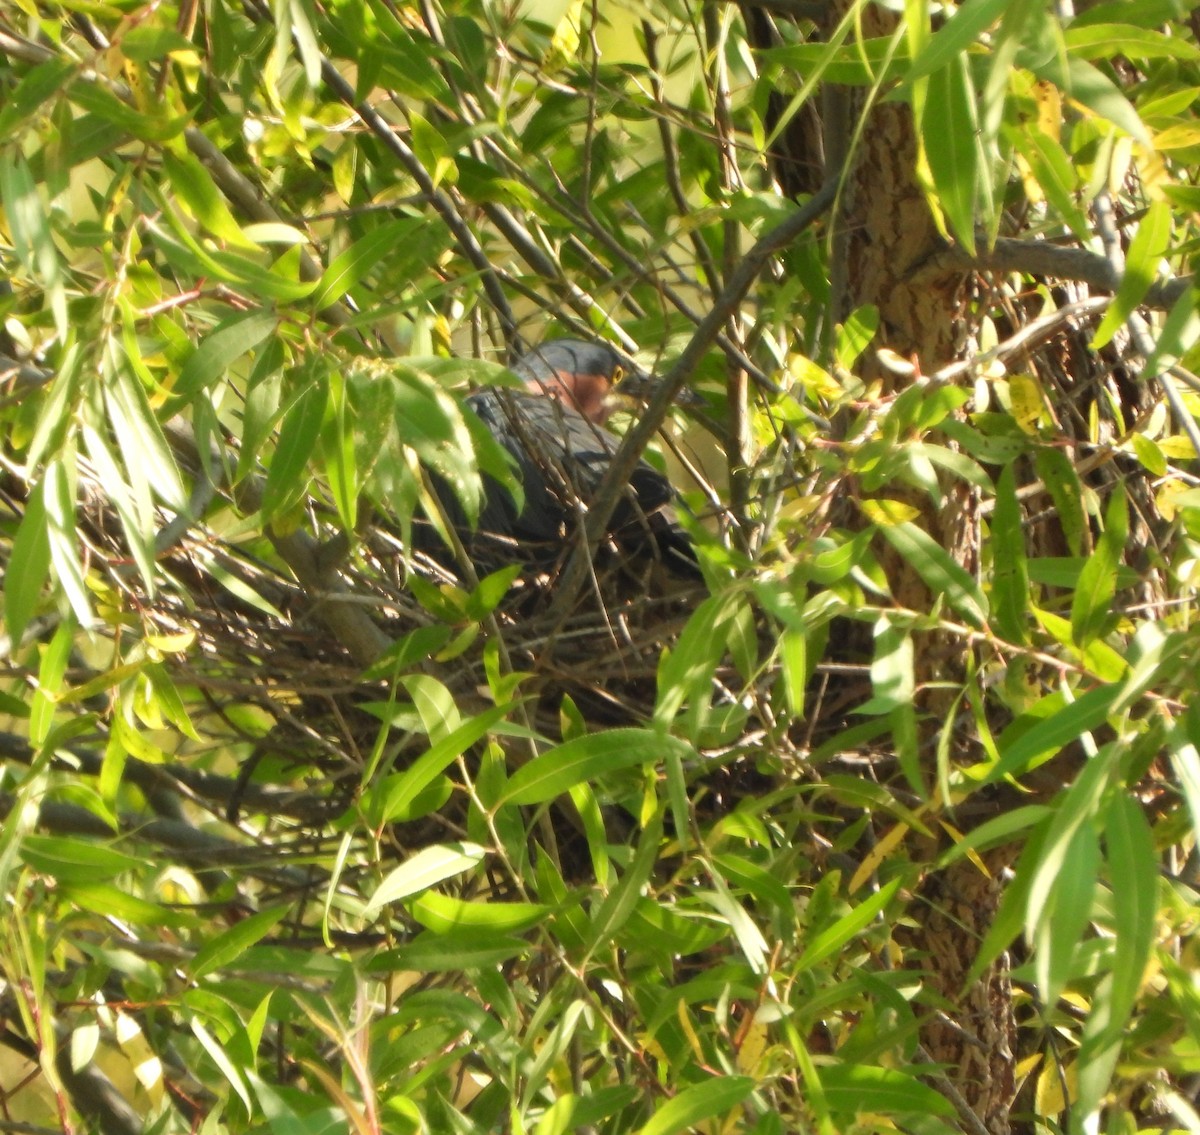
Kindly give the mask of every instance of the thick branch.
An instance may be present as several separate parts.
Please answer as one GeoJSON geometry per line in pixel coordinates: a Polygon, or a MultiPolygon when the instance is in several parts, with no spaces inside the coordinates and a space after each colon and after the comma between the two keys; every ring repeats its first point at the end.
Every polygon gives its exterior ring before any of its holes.
{"type": "MultiPolygon", "coordinates": [[[[972,257],[959,245],[949,249],[943,255],[961,267],[1004,272],[1018,272],[1029,275],[1082,282],[1100,291],[1116,292],[1121,282],[1121,274],[1106,257],[1081,248],[1060,246],[1044,241],[1000,238],[993,249],[980,248],[976,256],[972,257]]],[[[1142,301],[1143,306],[1158,309],[1170,309],[1192,284],[1191,277],[1173,277],[1153,284],[1142,301]]],[[[938,271],[946,265],[943,256],[938,256],[938,271]]]]}

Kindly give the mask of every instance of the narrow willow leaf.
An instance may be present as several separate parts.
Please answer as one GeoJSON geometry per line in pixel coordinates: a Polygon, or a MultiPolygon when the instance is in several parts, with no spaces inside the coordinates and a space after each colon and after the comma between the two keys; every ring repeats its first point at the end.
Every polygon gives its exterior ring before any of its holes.
{"type": "Polygon", "coordinates": [[[20,856],[24,862],[38,872],[58,881],[82,883],[109,881],[124,873],[138,869],[142,862],[139,858],[125,854],[95,841],[64,837],[30,835],[26,836],[20,847],[20,856]]]}
{"type": "Polygon", "coordinates": [[[1087,216],[1077,198],[1080,188],[1079,172],[1060,142],[1025,122],[1020,128],[1012,128],[1010,138],[1023,159],[1047,202],[1070,227],[1073,233],[1081,240],[1090,240],[1090,235],[1087,216]]]}
{"type": "Polygon", "coordinates": [[[153,530],[148,530],[134,506],[132,494],[123,474],[102,435],[85,422],[80,432],[85,449],[96,471],[97,477],[107,499],[116,510],[127,544],[141,575],[149,599],[155,595],[155,575],[153,530]]]}
{"type": "Polygon", "coordinates": [[[1082,568],[1072,600],[1071,617],[1072,636],[1076,644],[1083,647],[1101,635],[1111,619],[1113,602],[1116,592],[1116,572],[1124,553],[1128,530],[1127,505],[1122,485],[1116,482],[1106,512],[1104,529],[1096,543],[1095,549],[1082,568]]]}
{"type": "Polygon", "coordinates": [[[232,364],[243,355],[252,350],[274,333],[277,325],[277,317],[269,311],[255,310],[234,315],[226,319],[206,337],[180,370],[174,389],[175,394],[188,398],[216,384],[232,364]]]}
{"type": "Polygon", "coordinates": [[[1123,22],[1072,26],[1065,29],[1064,38],[1066,45],[1073,55],[1087,59],[1110,59],[1118,54],[1132,59],[1161,59],[1172,58],[1194,60],[1200,58],[1200,53],[1195,44],[1181,36],[1170,36],[1158,31],[1123,22]]]}
{"type": "Polygon", "coordinates": [[[548,918],[553,908],[546,904],[514,901],[510,902],[466,901],[430,889],[407,905],[413,918],[427,928],[437,933],[451,933],[461,928],[487,929],[500,934],[518,933],[539,924],[548,918]]]}
{"type": "Polygon", "coordinates": [[[643,829],[634,858],[615,886],[611,887],[590,921],[590,933],[586,946],[588,957],[597,949],[607,944],[627,921],[637,903],[658,859],[662,837],[662,820],[660,814],[643,829]]]}
{"type": "Polygon", "coordinates": [[[809,942],[796,965],[796,973],[810,969],[838,952],[872,922],[884,909],[895,895],[902,881],[898,878],[889,882],[809,942]]]}
{"type": "Polygon", "coordinates": [[[124,102],[97,81],[77,81],[69,87],[68,96],[71,102],[131,136],[146,142],[162,143],[181,134],[189,121],[191,115],[179,115],[169,119],[162,112],[168,104],[147,104],[145,109],[132,107],[124,102]]]}
{"type": "Polygon", "coordinates": [[[1170,207],[1166,201],[1151,201],[1130,243],[1126,258],[1125,270],[1114,298],[1093,336],[1092,349],[1097,350],[1107,345],[1141,302],[1158,276],[1160,261],[1170,244],[1172,221],[1170,207]]]}
{"type": "Polygon", "coordinates": [[[663,730],[669,727],[686,702],[697,700],[708,702],[711,697],[711,683],[716,667],[723,656],[739,610],[744,604],[744,599],[730,588],[704,600],[691,616],[673,649],[663,654],[658,673],[658,695],[654,717],[655,724],[663,730]]]}
{"type": "Polygon", "coordinates": [[[356,457],[354,434],[347,421],[344,384],[339,373],[330,374],[330,388],[325,417],[320,433],[322,464],[329,490],[338,511],[339,520],[345,532],[352,532],[357,528],[358,502],[362,488],[356,457]]]}
{"type": "Polygon", "coordinates": [[[333,304],[358,284],[382,261],[394,252],[401,244],[412,241],[426,222],[421,217],[406,217],[387,222],[372,230],[335,258],[323,274],[312,297],[314,308],[319,311],[333,304]]]}
{"type": "Polygon", "coordinates": [[[509,780],[500,804],[528,805],[546,802],[566,792],[573,786],[622,769],[660,761],[669,753],[675,752],[684,760],[695,756],[691,746],[675,738],[644,729],[625,728],[605,731],[578,738],[551,749],[517,770],[509,780]]]}
{"type": "Polygon", "coordinates": [[[877,624],[875,630],[875,645],[870,670],[873,697],[857,709],[859,713],[887,713],[900,706],[912,704],[915,693],[914,648],[911,634],[904,628],[895,626],[889,619],[883,618],[877,624]]]}
{"type": "MultiPolygon", "coordinates": [[[[831,1111],[850,1118],[866,1112],[884,1115],[899,1113],[915,1113],[950,1116],[955,1114],[952,1104],[938,1092],[906,1072],[896,1069],[877,1067],[863,1064],[842,1062],[821,1067],[821,1081],[827,1105],[831,1111]]],[[[931,1123],[931,1129],[941,1129],[931,1123]]]]}
{"type": "Polygon", "coordinates": [[[59,335],[66,339],[68,327],[66,296],[60,259],[50,229],[48,216],[33,175],[19,148],[10,148],[0,152],[0,201],[3,205],[9,231],[17,258],[32,277],[41,284],[53,313],[59,335]]]}
{"type": "Polygon", "coordinates": [[[1115,946],[1112,964],[1112,986],[1109,1030],[1118,1036],[1124,1029],[1135,1004],[1154,946],[1156,921],[1159,905],[1159,871],[1153,836],[1142,808],[1136,800],[1122,793],[1116,793],[1109,804],[1105,824],[1109,879],[1112,893],[1115,946]]]}
{"type": "Polygon", "coordinates": [[[408,818],[408,810],[419,797],[450,764],[507,716],[511,709],[509,704],[489,707],[443,737],[404,771],[378,780],[372,785],[363,802],[364,812],[376,826],[408,818]]]}
{"type": "Polygon", "coordinates": [[[1142,378],[1147,379],[1154,378],[1178,363],[1181,358],[1200,340],[1200,289],[1193,285],[1173,306],[1143,370],[1142,378]]]}
{"type": "Polygon", "coordinates": [[[1081,823],[1071,831],[1062,848],[1060,857],[1052,835],[1047,845],[1046,854],[1054,857],[1053,877],[1048,890],[1039,891],[1039,882],[1050,875],[1050,869],[1040,867],[1031,893],[1026,922],[1027,934],[1033,945],[1034,971],[1042,1003],[1049,1007],[1056,1005],[1061,992],[1074,976],[1074,961],[1077,948],[1089,921],[1100,862],[1100,851],[1096,833],[1089,824],[1081,823]]]}
{"type": "Polygon", "coordinates": [[[417,852],[388,874],[371,896],[363,913],[363,918],[372,919],[382,908],[419,893],[446,879],[472,869],[482,861],[487,849],[472,843],[454,843],[426,847],[417,852]]]}
{"type": "Polygon", "coordinates": [[[1001,749],[1001,760],[989,771],[986,781],[991,783],[1005,776],[1018,776],[1033,760],[1056,753],[1063,746],[1102,725],[1122,691],[1118,684],[1105,684],[1088,691],[1023,733],[1010,745],[1001,749]]]}
{"type": "Polygon", "coordinates": [[[40,484],[31,489],[13,544],[4,576],[4,619],[11,652],[15,655],[25,629],[36,615],[41,596],[49,578],[51,558],[47,516],[44,504],[44,485],[40,484]]]}
{"type": "Polygon", "coordinates": [[[200,1020],[194,1018],[188,1023],[194,1035],[239,1097],[248,1113],[253,1113],[253,1107],[246,1082],[238,1067],[200,1020]]]}
{"type": "Polygon", "coordinates": [[[715,1076],[702,1082],[685,1088],[658,1108],[652,1118],[637,1131],[636,1135],[670,1135],[694,1129],[704,1121],[715,1116],[725,1115],[747,1098],[755,1086],[755,1080],[748,1076],[715,1076]]]}
{"type": "Polygon", "coordinates": [[[369,971],[376,973],[411,971],[420,972],[452,972],[492,968],[509,960],[529,953],[532,947],[521,938],[496,934],[492,929],[459,929],[451,934],[440,934],[424,931],[404,946],[377,956],[369,965],[369,971]]]}
{"type": "Polygon", "coordinates": [[[188,152],[176,155],[164,149],[161,156],[165,173],[177,198],[204,228],[215,237],[236,247],[254,250],[257,246],[245,236],[208,171],[200,161],[188,152]]]}
{"type": "Polygon", "coordinates": [[[317,448],[317,441],[325,414],[327,391],[326,384],[319,377],[310,383],[284,414],[275,451],[271,460],[262,496],[262,509],[265,519],[286,511],[304,496],[308,485],[307,473],[309,462],[317,448]]]}
{"type": "Polygon", "coordinates": [[[1000,19],[1012,5],[1013,0],[977,0],[971,4],[960,6],[953,14],[928,40],[916,55],[905,75],[906,83],[928,76],[953,64],[968,48],[976,43],[980,35],[1000,19]]]}
{"type": "Polygon", "coordinates": [[[987,619],[988,603],[976,580],[924,531],[910,521],[877,529],[916,571],[935,597],[943,597],[956,612],[973,626],[982,628],[987,619]]]}
{"type": "Polygon", "coordinates": [[[1153,145],[1150,135],[1134,107],[1116,84],[1102,72],[1084,59],[1055,52],[1045,55],[1032,50],[1020,52],[1019,63],[1033,72],[1038,78],[1056,85],[1070,98],[1083,105],[1148,147],[1153,145]]]}
{"type": "Polygon", "coordinates": [[[43,488],[51,557],[55,574],[80,625],[86,627],[92,624],[91,596],[85,582],[81,559],[81,551],[76,533],[75,518],[76,507],[74,469],[68,470],[64,458],[50,463],[47,467],[43,488]]]}
{"type": "Polygon", "coordinates": [[[978,162],[979,153],[976,142],[978,118],[974,92],[966,55],[953,57],[945,66],[931,74],[920,127],[922,145],[938,202],[949,222],[954,234],[970,255],[975,254],[976,203],[981,197],[979,180],[985,175],[978,162]]]}
{"type": "Polygon", "coordinates": [[[204,943],[193,957],[188,968],[193,981],[206,975],[236,963],[248,949],[269,934],[289,912],[289,906],[277,906],[256,913],[237,922],[204,943]]]}
{"type": "Polygon", "coordinates": [[[4,105],[0,112],[0,138],[14,138],[19,127],[40,111],[45,103],[62,93],[76,70],[77,64],[69,60],[55,57],[34,67],[23,76],[18,84],[7,92],[4,105]]]}
{"type": "Polygon", "coordinates": [[[1022,645],[1028,641],[1028,621],[1030,598],[1030,587],[1020,504],[1016,492],[1014,465],[1006,465],[997,483],[994,509],[991,523],[992,577],[992,622],[997,632],[1009,642],[1022,645]]]}
{"type": "Polygon", "coordinates": [[[1062,529],[1072,553],[1077,556],[1081,554],[1085,521],[1083,503],[1083,489],[1073,465],[1065,453],[1055,447],[1043,446],[1036,451],[1035,462],[1038,474],[1053,499],[1062,529]]]}

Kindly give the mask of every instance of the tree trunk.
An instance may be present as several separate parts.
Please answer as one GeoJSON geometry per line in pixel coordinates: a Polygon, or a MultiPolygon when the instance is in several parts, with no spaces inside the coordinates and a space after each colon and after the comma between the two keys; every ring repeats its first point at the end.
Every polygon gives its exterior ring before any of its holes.
{"type": "MultiPolygon", "coordinates": [[[[967,309],[970,279],[957,269],[938,270],[936,258],[945,245],[916,177],[917,142],[911,109],[903,103],[885,103],[871,108],[851,162],[835,246],[845,274],[835,295],[839,319],[863,304],[874,304],[880,312],[879,335],[863,360],[862,377],[883,396],[898,393],[911,380],[880,364],[877,351],[885,347],[915,364],[916,374],[929,373],[961,356],[968,338],[967,309]]],[[[1003,851],[990,858],[988,875],[966,858],[923,881],[913,909],[919,923],[906,939],[925,972],[932,1005],[941,1000],[955,1007],[948,1014],[931,1011],[923,1021],[921,1041],[928,1058],[945,1066],[961,1096],[990,1132],[1005,1133],[1014,1090],[1015,1023],[1007,963],[1003,958],[969,989],[963,984],[998,906],[1005,859],[1003,851]]],[[[964,640],[924,631],[914,636],[918,709],[923,716],[922,752],[933,753],[940,728],[955,728],[950,757],[971,764],[971,734],[949,721],[954,690],[965,678],[964,640]]],[[[935,509],[928,496],[913,491],[904,501],[920,510],[922,528],[969,571],[976,571],[979,545],[979,515],[974,493],[957,481],[945,487],[944,506],[935,509]]],[[[929,612],[935,599],[911,564],[882,541],[878,550],[897,607],[929,612]]],[[[864,36],[892,34],[895,18],[875,7],[863,11],[864,36]]],[[[894,483],[887,495],[899,496],[894,483]]]]}

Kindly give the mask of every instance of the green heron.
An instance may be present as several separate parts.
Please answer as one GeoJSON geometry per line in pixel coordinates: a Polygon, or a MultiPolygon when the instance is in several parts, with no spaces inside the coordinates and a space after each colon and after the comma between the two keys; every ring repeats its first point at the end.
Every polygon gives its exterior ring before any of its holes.
{"type": "MultiPolygon", "coordinates": [[[[587,505],[597,493],[620,439],[603,427],[612,410],[611,392],[647,381],[644,375],[626,372],[619,354],[607,344],[560,338],[543,344],[520,358],[511,369],[526,382],[523,389],[492,387],[473,392],[465,401],[513,459],[515,476],[522,486],[525,501],[520,509],[506,490],[485,477],[485,498],[475,533],[464,533],[464,541],[473,559],[484,564],[523,561],[548,564],[559,558],[565,545],[577,537],[587,505]]],[[[629,489],[607,526],[611,543],[626,557],[658,557],[677,575],[699,578],[693,545],[672,511],[677,494],[665,475],[641,460],[631,476],[629,489]]]]}

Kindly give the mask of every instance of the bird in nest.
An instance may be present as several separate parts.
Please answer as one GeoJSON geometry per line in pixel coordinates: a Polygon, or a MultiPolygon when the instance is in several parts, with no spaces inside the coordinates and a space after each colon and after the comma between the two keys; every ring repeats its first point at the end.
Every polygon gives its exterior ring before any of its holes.
{"type": "MultiPolygon", "coordinates": [[[[579,537],[587,507],[597,493],[621,440],[604,426],[613,410],[613,392],[634,393],[651,381],[646,375],[626,370],[618,353],[606,343],[561,339],[546,342],[518,359],[510,369],[525,382],[522,388],[486,387],[470,394],[465,401],[512,460],[514,475],[524,493],[521,505],[497,481],[484,476],[484,500],[475,529],[467,528],[457,505],[438,493],[474,564],[489,570],[516,561],[551,567],[579,537]]],[[[629,486],[607,526],[608,543],[629,563],[650,558],[661,561],[675,577],[699,579],[695,549],[673,510],[678,496],[667,476],[642,459],[632,473],[629,486]]]]}

